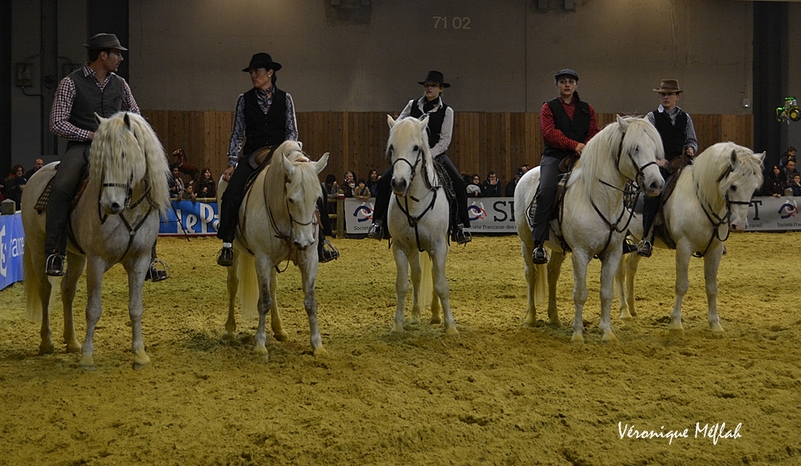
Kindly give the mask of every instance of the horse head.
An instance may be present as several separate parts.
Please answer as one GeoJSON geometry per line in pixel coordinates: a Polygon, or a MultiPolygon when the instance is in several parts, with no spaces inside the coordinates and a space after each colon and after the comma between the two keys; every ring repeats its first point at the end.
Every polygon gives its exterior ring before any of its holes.
{"type": "Polygon", "coordinates": [[[420,120],[413,117],[404,118],[396,121],[388,115],[388,123],[390,131],[386,152],[393,168],[393,173],[391,185],[395,195],[401,197],[406,195],[413,180],[418,170],[422,170],[423,165],[429,164],[431,158],[426,127],[428,123],[428,116],[420,120]]]}
{"type": "Polygon", "coordinates": [[[660,136],[655,127],[646,118],[624,118],[618,115],[617,122],[622,133],[618,156],[618,167],[622,174],[630,180],[635,181],[645,192],[649,196],[658,196],[666,184],[655,161],[664,159],[664,150],[660,136]]]}
{"type": "Polygon", "coordinates": [[[766,153],[755,154],[749,149],[741,146],[737,146],[732,149],[725,169],[719,179],[718,190],[721,197],[726,200],[727,208],[730,212],[729,223],[731,231],[739,232],[746,231],[748,210],[753,193],[762,185],[763,178],[762,173],[762,163],[766,153]]]}
{"type": "Polygon", "coordinates": [[[295,247],[302,250],[307,248],[314,244],[319,228],[318,220],[316,216],[317,202],[321,195],[321,190],[318,175],[326,167],[329,157],[329,153],[325,153],[318,161],[312,161],[302,152],[298,143],[293,141],[287,141],[291,146],[288,151],[276,150],[270,167],[280,167],[283,173],[286,201],[285,203],[291,230],[290,236],[295,247]],[[276,160],[276,156],[281,158],[276,160]]]}

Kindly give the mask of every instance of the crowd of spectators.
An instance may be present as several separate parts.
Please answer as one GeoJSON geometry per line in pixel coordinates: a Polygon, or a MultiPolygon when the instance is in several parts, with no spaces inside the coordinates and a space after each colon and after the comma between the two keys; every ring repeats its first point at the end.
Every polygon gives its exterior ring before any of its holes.
{"type": "Polygon", "coordinates": [[[797,170],[796,150],[792,145],[782,156],[778,164],[765,169],[764,180],[763,185],[759,193],[763,196],[781,197],[784,196],[801,196],[801,173],[797,170]]]}

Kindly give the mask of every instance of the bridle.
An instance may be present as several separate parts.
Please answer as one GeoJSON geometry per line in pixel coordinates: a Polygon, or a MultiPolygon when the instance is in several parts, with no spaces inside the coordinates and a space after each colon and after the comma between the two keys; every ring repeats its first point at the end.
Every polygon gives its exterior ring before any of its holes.
{"type": "Polygon", "coordinates": [[[411,215],[409,207],[409,199],[419,204],[423,200],[415,197],[408,193],[417,172],[417,167],[422,162],[424,153],[422,147],[419,144],[414,165],[405,158],[399,157],[392,163],[393,171],[396,164],[401,161],[409,165],[411,172],[409,187],[407,187],[407,193],[404,197],[404,204],[402,204],[398,196],[395,196],[396,204],[406,217],[409,227],[414,229],[416,242],[419,252],[423,252],[420,242],[418,226],[423,217],[432,210],[436,202],[438,192],[441,186],[432,184],[427,164],[422,164],[422,171],[425,183],[427,189],[427,193],[433,193],[430,201],[420,214],[416,216],[411,215]]]}
{"type": "MultiPolygon", "coordinates": [[[[717,214],[709,203],[701,204],[702,210],[712,226],[713,230],[709,241],[703,252],[696,252],[692,254],[696,257],[702,257],[706,254],[713,241],[716,237],[720,242],[725,242],[731,233],[728,227],[731,217],[732,209],[732,205],[743,205],[750,206],[751,201],[738,201],[729,199],[728,190],[724,196],[725,202],[725,212],[721,217],[717,214]],[[725,236],[721,239],[720,231],[720,227],[726,225],[726,231],[725,236]]],[[[730,164],[725,172],[721,174],[716,181],[717,186],[734,171],[730,164]]],[[[696,191],[696,197],[700,200],[699,191],[700,187],[697,181],[695,185],[696,191]]]]}

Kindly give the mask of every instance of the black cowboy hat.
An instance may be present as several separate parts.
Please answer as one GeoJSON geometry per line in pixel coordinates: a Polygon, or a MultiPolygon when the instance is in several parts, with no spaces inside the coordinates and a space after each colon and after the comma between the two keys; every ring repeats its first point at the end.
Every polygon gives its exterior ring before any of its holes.
{"type": "Polygon", "coordinates": [[[573,70],[571,69],[566,69],[568,68],[558,71],[555,75],[555,80],[558,81],[560,77],[565,76],[571,77],[577,81],[579,80],[578,74],[573,70]]]}
{"type": "Polygon", "coordinates": [[[266,70],[273,69],[271,70],[277,71],[281,69],[282,65],[272,60],[271,55],[267,53],[261,52],[253,55],[247,68],[245,68],[241,71],[246,72],[250,72],[252,69],[263,68],[266,70]]]}
{"type": "Polygon", "coordinates": [[[423,85],[427,82],[435,82],[439,84],[444,88],[450,87],[450,83],[444,82],[444,78],[443,74],[439,71],[431,70],[433,71],[429,71],[424,81],[418,82],[418,84],[423,85]]]}
{"type": "Polygon", "coordinates": [[[127,51],[128,49],[122,46],[115,34],[105,33],[99,33],[90,38],[87,44],[83,46],[90,50],[97,50],[116,49],[122,51],[127,51]]]}

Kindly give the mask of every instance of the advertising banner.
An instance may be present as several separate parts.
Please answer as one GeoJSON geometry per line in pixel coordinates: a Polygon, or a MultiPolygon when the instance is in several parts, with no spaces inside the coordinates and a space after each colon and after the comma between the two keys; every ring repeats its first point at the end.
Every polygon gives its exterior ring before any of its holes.
{"type": "Polygon", "coordinates": [[[170,209],[168,210],[166,218],[162,218],[159,231],[159,235],[165,236],[176,235],[215,235],[217,231],[217,226],[219,222],[218,211],[218,207],[216,202],[194,202],[187,200],[174,200],[170,209]]]}
{"type": "Polygon", "coordinates": [[[19,212],[12,215],[0,215],[0,290],[4,289],[14,283],[23,280],[23,254],[25,238],[22,224],[21,215],[19,212]]]}

